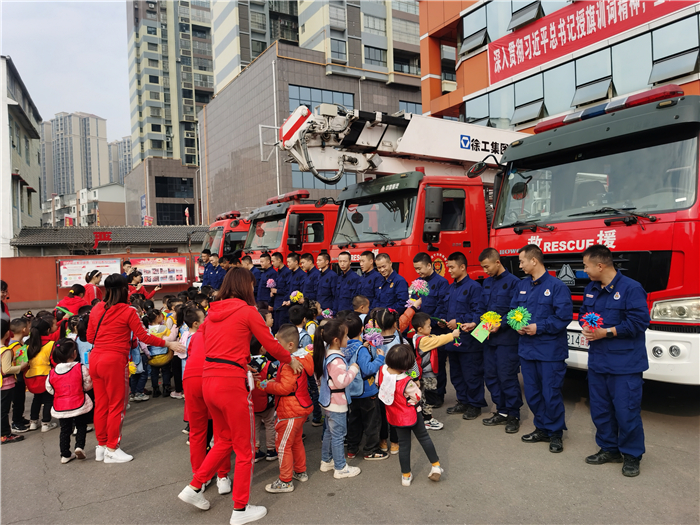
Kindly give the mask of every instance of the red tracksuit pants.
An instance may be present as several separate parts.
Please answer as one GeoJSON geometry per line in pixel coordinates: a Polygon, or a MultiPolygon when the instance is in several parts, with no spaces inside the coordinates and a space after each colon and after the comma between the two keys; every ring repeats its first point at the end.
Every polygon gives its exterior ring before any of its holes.
{"type": "Polygon", "coordinates": [[[95,397],[94,406],[94,428],[98,445],[114,449],[118,447],[121,440],[122,426],[125,415],[129,386],[128,356],[114,352],[92,352],[90,358],[90,373],[93,383],[95,397]]]}
{"type": "MultiPolygon", "coordinates": [[[[183,380],[183,387],[187,393],[185,400],[185,415],[189,425],[190,457],[193,475],[200,468],[207,454],[207,436],[209,413],[204,398],[202,390],[202,377],[191,377],[183,380]]],[[[230,454],[224,458],[217,471],[218,477],[222,478],[227,476],[231,467],[230,454]]],[[[216,422],[214,428],[216,436],[216,422]]]]}
{"type": "Polygon", "coordinates": [[[278,419],[275,427],[276,433],[276,446],[278,453],[280,472],[279,480],[287,483],[293,480],[293,472],[301,473],[306,471],[306,457],[304,445],[302,439],[303,427],[306,417],[297,417],[288,419],[278,419]]]}
{"type": "Polygon", "coordinates": [[[251,394],[247,390],[245,378],[218,377],[203,378],[203,392],[205,402],[213,421],[215,443],[194,475],[191,484],[195,489],[199,489],[208,480],[212,478],[226,457],[230,457],[231,451],[236,454],[232,496],[235,508],[242,508],[248,504],[253,472],[255,445],[254,432],[254,415],[251,394]]]}

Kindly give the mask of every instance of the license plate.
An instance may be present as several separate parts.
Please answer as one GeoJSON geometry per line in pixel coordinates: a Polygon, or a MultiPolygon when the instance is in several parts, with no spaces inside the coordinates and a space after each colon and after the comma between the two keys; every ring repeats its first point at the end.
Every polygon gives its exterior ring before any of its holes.
{"type": "Polygon", "coordinates": [[[589,349],[589,344],[587,339],[583,336],[581,332],[575,332],[567,331],[568,346],[571,347],[587,350],[589,349]]]}

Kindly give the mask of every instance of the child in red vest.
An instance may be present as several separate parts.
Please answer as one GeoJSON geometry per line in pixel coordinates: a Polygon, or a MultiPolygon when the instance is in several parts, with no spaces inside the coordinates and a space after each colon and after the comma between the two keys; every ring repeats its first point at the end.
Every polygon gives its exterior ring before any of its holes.
{"type": "Polygon", "coordinates": [[[410,486],[413,478],[410,467],[411,433],[414,433],[432,465],[429,477],[432,481],[439,481],[443,470],[440,465],[439,459],[434,446],[428,434],[419,405],[420,399],[420,389],[410,376],[405,373],[415,365],[415,354],[408,344],[400,344],[392,347],[386,355],[385,362],[378,374],[379,392],[379,399],[385,404],[388,423],[396,428],[399,441],[399,460],[402,473],[402,486],[410,486]]]}
{"type": "Polygon", "coordinates": [[[280,366],[275,380],[257,382],[258,389],[275,396],[275,406],[277,411],[276,436],[276,448],[279,454],[280,475],[279,479],[265,487],[267,492],[274,493],[290,492],[294,490],[293,479],[304,482],[309,480],[306,470],[306,455],[302,438],[303,434],[302,429],[304,423],[313,410],[313,403],[308,390],[308,376],[314,372],[314,365],[311,356],[303,350],[296,355],[299,343],[299,332],[293,324],[284,324],[280,328],[276,336],[281,345],[298,359],[303,364],[305,373],[295,374],[289,366],[284,364],[280,366]]]}
{"type": "Polygon", "coordinates": [[[76,458],[81,459],[87,458],[84,451],[88,423],[90,419],[89,414],[93,407],[92,401],[86,392],[93,388],[92,381],[87,368],[78,361],[78,352],[76,343],[72,339],[62,338],[56,344],[53,351],[53,356],[56,366],[49,374],[46,380],[46,390],[54,396],[51,414],[60,421],[60,439],[61,463],[65,464],[76,458]],[[74,426],[77,428],[75,453],[71,453],[70,444],[74,426]]]}

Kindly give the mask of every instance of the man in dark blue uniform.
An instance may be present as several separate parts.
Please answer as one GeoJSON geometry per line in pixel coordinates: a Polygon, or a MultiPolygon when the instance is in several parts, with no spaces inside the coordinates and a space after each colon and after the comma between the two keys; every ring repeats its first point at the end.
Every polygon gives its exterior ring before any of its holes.
{"type": "Polygon", "coordinates": [[[457,323],[460,323],[463,333],[458,344],[452,343],[445,345],[450,365],[450,378],[457,395],[457,403],[446,410],[447,414],[463,414],[463,419],[471,420],[477,418],[487,404],[485,400],[484,387],[483,344],[467,333],[475,328],[479,320],[478,306],[481,295],[481,286],[469,277],[467,270],[467,259],[462,252],[453,252],[448,258],[446,263],[448,270],[454,281],[448,288],[446,299],[446,327],[451,330],[458,328],[457,323]]]}
{"type": "Polygon", "coordinates": [[[369,307],[370,311],[375,305],[376,299],[375,295],[384,279],[378,271],[374,268],[375,256],[370,250],[363,252],[360,256],[360,267],[362,271],[361,281],[358,293],[358,295],[366,296],[370,303],[369,307]]]}
{"type": "Polygon", "coordinates": [[[255,279],[256,287],[259,285],[261,277],[261,270],[254,266],[251,256],[245,256],[240,259],[242,266],[250,271],[253,275],[255,279]]]}
{"type": "Polygon", "coordinates": [[[405,311],[408,298],[408,285],[406,281],[403,277],[393,270],[392,262],[389,255],[385,253],[380,253],[375,260],[379,272],[383,278],[375,295],[375,304],[371,305],[375,307],[390,308],[396,310],[400,315],[405,311]]]}
{"type": "Polygon", "coordinates": [[[519,335],[506,323],[506,317],[520,279],[509,272],[502,265],[498,251],[493,248],[487,248],[479,255],[479,262],[489,277],[483,281],[481,298],[478,309],[479,316],[491,310],[502,316],[502,324],[490,328],[491,333],[484,344],[484,380],[497,410],[491,417],[481,420],[485,426],[505,425],[505,433],[517,433],[520,426],[520,409],[523,404],[518,374],[520,363],[518,353],[518,343],[519,335]]]}
{"type": "Polygon", "coordinates": [[[335,298],[337,275],[334,271],[330,269],[330,256],[325,252],[318,255],[317,260],[317,266],[320,272],[317,290],[317,298],[322,310],[329,309],[335,313],[337,311],[335,298]]]}
{"type": "Polygon", "coordinates": [[[565,409],[561,390],[566,369],[565,361],[568,357],[568,346],[566,328],[573,318],[573,307],[569,290],[563,282],[548,273],[544,265],[544,256],[538,246],[531,244],[519,249],[519,266],[527,276],[517,284],[516,293],[511,302],[511,308],[525,307],[532,316],[529,325],[518,331],[520,335],[518,346],[526,400],[533,415],[535,431],[522,436],[521,440],[529,443],[550,442],[549,452],[558,453],[563,451],[562,435],[565,428],[565,409]]]}
{"type": "Polygon", "coordinates": [[[303,292],[305,285],[307,274],[300,268],[300,256],[296,253],[290,253],[287,257],[287,266],[292,273],[289,282],[289,293],[285,302],[289,301],[291,304],[291,299],[289,295],[294,292],[297,291],[303,292]]]}
{"type": "Polygon", "coordinates": [[[202,286],[211,286],[214,290],[218,290],[220,288],[227,273],[225,269],[219,265],[219,259],[218,254],[211,254],[209,261],[205,269],[202,282],[202,286]]]}
{"type": "MultiPolygon", "coordinates": [[[[424,252],[420,252],[413,258],[413,267],[420,278],[426,281],[429,287],[429,296],[422,296],[421,310],[432,317],[445,319],[447,314],[446,299],[448,294],[449,282],[435,271],[429,255],[424,252]]],[[[435,391],[426,390],[426,396],[433,407],[440,407],[444,402],[444,396],[446,392],[447,380],[446,364],[447,360],[447,352],[444,347],[437,348],[438,358],[437,387],[435,391]]],[[[446,324],[431,320],[432,331],[435,335],[446,333],[446,324]]]]}
{"type": "Polygon", "coordinates": [[[590,348],[588,354],[588,379],[591,417],[596,427],[596,442],[600,448],[599,452],[586,458],[586,463],[598,465],[610,462],[618,463],[624,460],[622,474],[629,477],[638,476],[641,457],[645,451],[643,426],[641,416],[642,386],[642,373],[649,368],[645,340],[645,332],[650,322],[646,293],[640,284],[615,270],[612,253],[606,246],[593,245],[583,252],[584,269],[591,280],[585,289],[579,320],[587,313],[594,312],[603,318],[602,327],[596,329],[584,328],[583,335],[589,340],[590,348]]]}
{"type": "Polygon", "coordinates": [[[288,312],[290,303],[289,296],[291,292],[290,285],[292,274],[291,270],[285,266],[283,256],[280,252],[274,252],[271,257],[272,265],[277,272],[276,285],[272,290],[273,322],[273,334],[284,324],[289,323],[289,317],[288,312]]]}
{"type": "Polygon", "coordinates": [[[302,289],[305,300],[310,300],[317,301],[318,285],[320,275],[320,271],[315,267],[312,253],[304,253],[301,257],[300,262],[302,270],[306,273],[306,278],[303,291],[302,289]]]}
{"type": "Polygon", "coordinates": [[[277,280],[277,272],[272,266],[271,261],[271,257],[269,253],[263,253],[260,257],[259,262],[260,260],[261,271],[260,276],[257,282],[258,289],[256,297],[257,301],[263,301],[269,304],[270,311],[272,311],[271,289],[266,286],[269,279],[277,280]]]}
{"type": "Polygon", "coordinates": [[[359,292],[361,279],[357,273],[351,269],[351,253],[344,251],[338,255],[338,263],[340,270],[337,280],[335,297],[337,312],[345,310],[353,311],[353,299],[359,292]]]}

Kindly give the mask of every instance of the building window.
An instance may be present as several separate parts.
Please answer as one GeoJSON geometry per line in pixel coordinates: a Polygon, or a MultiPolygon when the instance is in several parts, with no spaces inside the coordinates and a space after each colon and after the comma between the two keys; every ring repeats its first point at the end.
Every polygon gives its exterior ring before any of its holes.
{"type": "Polygon", "coordinates": [[[567,111],[571,108],[571,104],[576,88],[576,82],[574,62],[570,62],[544,72],[544,102],[548,115],[555,115],[567,111]]]}
{"type": "Polygon", "coordinates": [[[515,30],[536,20],[544,16],[544,12],[540,1],[524,0],[526,1],[513,2],[513,12],[512,17],[508,26],[508,30],[515,30]]]}
{"type": "Polygon", "coordinates": [[[193,67],[198,70],[202,71],[206,71],[213,72],[213,63],[212,59],[201,58],[199,57],[194,57],[193,63],[193,67]]]}
{"type": "Polygon", "coordinates": [[[186,39],[181,39],[183,38],[179,39],[180,48],[183,49],[191,49],[191,41],[186,39]]]}
{"type": "Polygon", "coordinates": [[[211,23],[211,11],[207,11],[196,9],[198,10],[192,10],[191,16],[191,20],[194,22],[211,23]]]}
{"type": "Polygon", "coordinates": [[[203,7],[209,9],[210,7],[210,0],[192,0],[191,3],[192,6],[196,6],[203,7]]]}
{"type": "Polygon", "coordinates": [[[24,140],[25,144],[25,160],[27,165],[30,165],[30,155],[29,151],[30,145],[28,137],[25,136],[24,140]]]}
{"type": "Polygon", "coordinates": [[[204,39],[208,39],[209,38],[209,34],[207,31],[199,29],[194,29],[193,27],[192,32],[192,36],[196,38],[204,39]]]}
{"type": "Polygon", "coordinates": [[[395,10],[417,15],[419,14],[418,3],[416,0],[397,0],[391,2],[391,8],[395,10]]]}
{"type": "Polygon", "coordinates": [[[267,25],[266,21],[266,17],[264,13],[254,12],[250,12],[250,25],[251,29],[261,31],[266,31],[267,25]]]}
{"type": "Polygon", "coordinates": [[[385,50],[368,46],[364,46],[365,56],[365,64],[387,67],[387,51],[385,50]]]}
{"type": "Polygon", "coordinates": [[[152,43],[149,42],[147,47],[149,51],[158,51],[158,44],[152,43]]]}
{"type": "Polygon", "coordinates": [[[344,61],[346,60],[346,42],[342,40],[331,39],[331,55],[332,59],[344,61]]]}
{"type": "Polygon", "coordinates": [[[416,103],[405,101],[399,101],[399,110],[402,110],[407,113],[422,114],[422,103],[416,103]]]}
{"type": "MultiPolygon", "coordinates": [[[[340,190],[357,182],[357,178],[355,173],[345,173],[339,182],[334,185],[327,185],[317,178],[310,172],[300,172],[298,164],[292,162],[292,186],[296,188],[330,190],[340,190]]],[[[322,171],[321,174],[327,177],[332,177],[337,172],[327,171],[322,171]]]]}
{"type": "Polygon", "coordinates": [[[489,110],[490,124],[494,127],[505,129],[510,128],[510,119],[514,111],[514,87],[512,84],[498,90],[494,91],[489,94],[489,110]]]}
{"type": "Polygon", "coordinates": [[[251,50],[253,58],[254,58],[260,55],[267,47],[267,46],[266,42],[254,40],[251,40],[251,50]]]}
{"type": "Polygon", "coordinates": [[[289,111],[292,112],[298,107],[302,105],[312,108],[322,103],[341,105],[350,110],[354,109],[354,94],[348,93],[318,89],[293,85],[289,84],[289,111]]]}
{"type": "Polygon", "coordinates": [[[159,77],[156,75],[149,75],[149,82],[155,84],[159,84],[159,77]]]}
{"type": "Polygon", "coordinates": [[[191,205],[185,204],[161,203],[156,203],[156,219],[158,225],[186,225],[185,214],[186,208],[191,207],[191,205]]]}
{"type": "Polygon", "coordinates": [[[416,55],[413,57],[407,57],[398,55],[395,51],[394,60],[394,71],[402,73],[416,75],[420,75],[420,56],[416,55]]]}
{"type": "Polygon", "coordinates": [[[572,107],[586,104],[608,98],[614,95],[612,84],[611,58],[610,47],[580,58],[575,61],[576,67],[576,84],[577,88],[571,103],[572,107]]]}
{"type": "Polygon", "coordinates": [[[155,107],[150,107],[150,116],[155,117],[161,117],[161,108],[155,107]]]}
{"type": "Polygon", "coordinates": [[[386,19],[364,14],[364,31],[368,33],[377,35],[382,36],[386,36],[386,19]]]}
{"type": "Polygon", "coordinates": [[[151,148],[154,149],[162,149],[163,147],[163,141],[161,140],[151,140],[151,148]]]}
{"type": "Polygon", "coordinates": [[[162,128],[161,125],[162,124],[151,124],[151,129],[153,132],[157,132],[160,133],[162,128]]]}
{"type": "Polygon", "coordinates": [[[32,198],[32,194],[31,192],[27,192],[27,213],[30,217],[31,216],[33,215],[32,198]]]}
{"type": "Polygon", "coordinates": [[[156,198],[183,198],[185,199],[194,197],[194,183],[192,178],[168,177],[155,177],[155,182],[156,198]]]}
{"type": "Polygon", "coordinates": [[[697,17],[693,16],[661,28],[652,32],[653,46],[653,66],[649,81],[649,85],[698,72],[698,34],[697,17]]]}
{"type": "Polygon", "coordinates": [[[150,91],[150,99],[155,100],[160,100],[160,92],[150,91]]]}
{"type": "Polygon", "coordinates": [[[16,149],[18,154],[21,159],[22,156],[22,150],[21,135],[19,129],[19,125],[16,124],[17,145],[16,149]]]}
{"type": "Polygon", "coordinates": [[[158,68],[159,66],[159,62],[158,60],[150,59],[149,57],[148,62],[148,66],[151,67],[158,68]]]}
{"type": "Polygon", "coordinates": [[[180,59],[182,65],[187,66],[191,66],[192,64],[191,57],[182,56],[180,59]]]}
{"type": "Polygon", "coordinates": [[[626,41],[612,47],[612,73],[614,85],[618,95],[620,95],[649,88],[649,79],[652,68],[652,34],[648,33],[626,41]]]}
{"type": "Polygon", "coordinates": [[[206,55],[212,55],[212,48],[210,43],[196,41],[192,41],[192,48],[194,53],[206,55]]]}
{"type": "Polygon", "coordinates": [[[152,11],[148,11],[148,9],[145,14],[145,19],[156,20],[157,20],[157,13],[152,11]]]}
{"type": "Polygon", "coordinates": [[[518,82],[514,84],[515,98],[515,109],[511,119],[511,124],[516,125],[531,120],[542,118],[544,109],[543,76],[538,74],[518,82]]]}
{"type": "Polygon", "coordinates": [[[418,23],[400,19],[394,18],[392,22],[393,26],[393,39],[397,41],[415,45],[420,45],[419,25],[418,23]]]}
{"type": "Polygon", "coordinates": [[[189,17],[190,15],[190,11],[189,7],[188,7],[181,5],[179,6],[178,7],[178,13],[180,17],[189,17]]]}
{"type": "Polygon", "coordinates": [[[346,27],[346,11],[344,7],[335,6],[331,5],[329,9],[330,21],[330,26],[335,29],[339,29],[344,30],[346,27]]]}
{"type": "Polygon", "coordinates": [[[214,88],[213,76],[204,74],[194,73],[194,83],[196,87],[214,88]]]}
{"type": "Polygon", "coordinates": [[[152,35],[157,35],[157,28],[155,27],[148,26],[147,29],[147,34],[152,35]]]}

